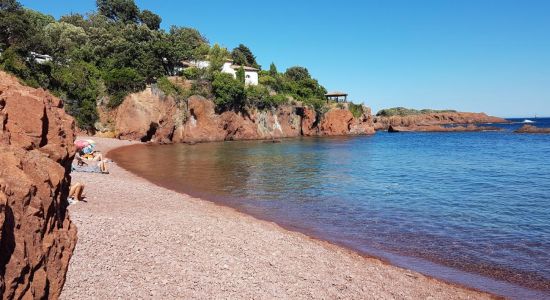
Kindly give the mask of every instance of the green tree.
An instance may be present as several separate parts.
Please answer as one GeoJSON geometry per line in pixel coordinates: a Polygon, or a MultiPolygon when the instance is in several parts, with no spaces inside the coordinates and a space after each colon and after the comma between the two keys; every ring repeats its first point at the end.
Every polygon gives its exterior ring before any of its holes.
{"type": "Polygon", "coordinates": [[[12,12],[16,12],[22,9],[22,7],[20,3],[18,1],[14,0],[0,0],[0,10],[3,11],[12,12]]]}
{"type": "Polygon", "coordinates": [[[270,97],[268,89],[264,86],[260,85],[256,86],[250,85],[245,88],[246,96],[246,102],[247,106],[257,107],[261,109],[266,107],[271,106],[270,97]]]}
{"type": "Polygon", "coordinates": [[[99,13],[114,21],[118,21],[126,23],[136,23],[139,19],[139,9],[133,0],[97,0],[96,3],[99,13]]]}
{"type": "Polygon", "coordinates": [[[98,121],[99,117],[98,115],[96,102],[88,99],[84,99],[86,100],[81,101],[79,106],[74,107],[74,110],[70,112],[75,118],[79,128],[84,129],[90,131],[94,131],[95,129],[94,124],[98,121]]]}
{"type": "Polygon", "coordinates": [[[17,51],[14,47],[10,47],[4,51],[0,57],[0,65],[2,69],[15,75],[25,80],[31,76],[31,72],[27,65],[26,60],[23,55],[17,51]]]}
{"type": "Polygon", "coordinates": [[[212,83],[212,90],[215,97],[214,101],[216,105],[217,109],[221,111],[229,109],[239,109],[243,106],[245,98],[245,94],[244,85],[233,78],[232,74],[222,73],[217,72],[214,76],[214,79],[212,83]]]}
{"type": "Polygon", "coordinates": [[[17,1],[11,0],[0,0],[0,49],[6,49],[11,46],[15,46],[24,51],[27,51],[29,39],[32,34],[30,20],[26,18],[25,11],[17,1]]]}
{"type": "Polygon", "coordinates": [[[87,20],[85,19],[83,15],[76,13],[71,13],[71,14],[63,16],[59,19],[59,22],[63,22],[71,24],[78,27],[87,28],[89,24],[87,20]]]}
{"type": "Polygon", "coordinates": [[[140,13],[139,17],[142,23],[146,25],[152,30],[158,30],[162,21],[161,17],[158,15],[148,10],[144,10],[140,13]]]}
{"type": "Polygon", "coordinates": [[[45,43],[51,51],[50,53],[57,61],[62,61],[68,58],[69,54],[88,42],[88,37],[83,28],[64,22],[53,22],[44,27],[43,38],[45,43]]]}
{"type": "Polygon", "coordinates": [[[243,44],[240,44],[240,45],[232,50],[231,54],[232,58],[236,64],[241,65],[248,66],[256,68],[257,68],[261,67],[256,63],[256,58],[248,47],[243,44]]]}
{"type": "Polygon", "coordinates": [[[36,52],[43,54],[50,54],[49,49],[44,41],[44,30],[47,25],[51,24],[56,22],[54,17],[49,15],[43,14],[39,12],[31,10],[25,9],[24,17],[29,21],[28,38],[27,37],[28,50],[36,52]]]}
{"type": "Polygon", "coordinates": [[[205,37],[200,34],[196,29],[183,27],[171,26],[169,33],[170,39],[175,55],[175,59],[180,60],[178,61],[184,60],[195,59],[196,50],[200,47],[208,42],[205,37]]]}
{"type": "Polygon", "coordinates": [[[213,77],[216,72],[220,72],[224,64],[228,58],[229,57],[229,53],[226,48],[219,46],[221,45],[215,44],[210,50],[208,55],[210,64],[209,67],[208,73],[213,77]]]}
{"type": "Polygon", "coordinates": [[[135,69],[129,68],[122,68],[120,69],[114,69],[107,72],[103,77],[107,90],[111,96],[111,99],[109,105],[111,107],[116,107],[121,104],[124,99],[128,94],[132,92],[136,92],[144,89],[146,84],[145,78],[138,73],[135,69]]]}
{"type": "Polygon", "coordinates": [[[55,88],[65,101],[67,107],[67,111],[76,119],[79,128],[93,131],[94,125],[98,118],[96,103],[97,99],[104,93],[104,89],[99,70],[92,64],[81,61],[73,62],[66,66],[55,65],[52,75],[55,88]]]}
{"type": "Polygon", "coordinates": [[[276,76],[278,75],[278,71],[276,66],[273,62],[270,64],[269,75],[272,76],[276,76]]]}
{"type": "Polygon", "coordinates": [[[285,73],[285,74],[289,79],[294,81],[298,81],[311,78],[310,74],[307,68],[302,67],[298,66],[293,66],[295,67],[288,68],[285,73]]]}

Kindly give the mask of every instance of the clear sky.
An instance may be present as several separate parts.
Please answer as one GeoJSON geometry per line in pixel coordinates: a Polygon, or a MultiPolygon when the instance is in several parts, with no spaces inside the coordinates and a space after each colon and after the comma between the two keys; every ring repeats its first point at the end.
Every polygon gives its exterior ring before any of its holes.
{"type": "MultiPolygon", "coordinates": [[[[346,0],[330,1],[326,0],[308,1],[291,0],[271,1],[251,0],[229,1],[225,0],[181,1],[137,0],[140,9],[148,9],[162,16],[164,29],[174,25],[195,27],[211,41],[232,48],[242,43],[250,47],[265,69],[274,61],[280,70],[295,65],[303,65],[329,90],[347,91],[354,102],[364,102],[376,111],[384,107],[402,106],[414,108],[456,109],[466,111],[481,111],[500,116],[550,116],[550,0],[386,0],[358,1],[346,0]]],[[[57,17],[72,12],[84,13],[95,10],[95,0],[19,0],[25,6],[57,17]]]]}

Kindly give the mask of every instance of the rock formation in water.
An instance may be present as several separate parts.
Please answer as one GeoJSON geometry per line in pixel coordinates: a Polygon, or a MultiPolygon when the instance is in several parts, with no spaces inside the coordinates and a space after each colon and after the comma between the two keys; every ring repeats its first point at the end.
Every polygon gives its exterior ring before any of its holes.
{"type": "Polygon", "coordinates": [[[523,125],[523,126],[515,131],[513,132],[518,133],[541,133],[550,134],[550,128],[541,128],[531,125],[523,125]]]}
{"type": "Polygon", "coordinates": [[[67,210],[67,198],[70,182],[69,174],[74,153],[74,121],[64,111],[62,102],[43,90],[23,86],[12,76],[0,71],[0,293],[3,299],[31,299],[58,298],[64,283],[69,261],[76,243],[76,228],[70,220],[67,210]]]}
{"type": "MultiPolygon", "coordinates": [[[[480,124],[497,123],[507,123],[508,121],[501,118],[489,116],[484,113],[452,112],[441,112],[437,113],[430,113],[399,116],[376,116],[374,119],[374,126],[376,130],[388,130],[391,126],[394,128],[409,128],[409,131],[415,131],[415,129],[420,129],[426,126],[433,126],[450,125],[454,124],[459,125],[480,124]]],[[[463,128],[468,129],[468,127],[464,127],[463,128]]]]}
{"type": "Polygon", "coordinates": [[[163,95],[161,91],[149,87],[145,91],[129,95],[117,110],[114,119],[114,135],[119,138],[126,139],[159,142],[201,142],[233,140],[273,139],[302,136],[346,135],[369,134],[374,134],[373,120],[369,108],[362,106],[362,115],[355,118],[345,104],[333,107],[323,114],[319,114],[311,108],[288,105],[284,105],[277,108],[263,110],[253,109],[242,111],[226,111],[222,113],[217,113],[213,102],[201,96],[191,96],[186,100],[177,102],[173,97],[163,95]]]}
{"type": "Polygon", "coordinates": [[[464,126],[453,126],[433,125],[429,125],[421,126],[415,125],[404,127],[390,125],[387,132],[471,132],[494,131],[501,131],[502,129],[498,127],[490,126],[479,126],[472,124],[464,126]]]}

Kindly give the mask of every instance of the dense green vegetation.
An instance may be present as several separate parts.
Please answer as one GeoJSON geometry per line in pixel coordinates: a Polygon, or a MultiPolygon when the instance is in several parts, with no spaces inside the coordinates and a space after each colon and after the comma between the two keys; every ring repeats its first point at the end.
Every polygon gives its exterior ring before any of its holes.
{"type": "Polygon", "coordinates": [[[316,79],[312,78],[309,72],[306,68],[297,66],[287,69],[285,73],[279,73],[275,65],[271,64],[269,71],[261,71],[259,75],[259,82],[273,91],[278,94],[283,95],[290,99],[296,100],[312,106],[319,110],[324,106],[326,102],[325,99],[326,89],[318,83],[316,79]]]}
{"type": "Polygon", "coordinates": [[[410,109],[402,107],[397,107],[393,108],[385,109],[379,111],[376,116],[383,116],[387,117],[392,116],[401,116],[416,115],[434,113],[450,113],[457,112],[454,110],[440,110],[424,109],[422,110],[410,109]]]}
{"type": "Polygon", "coordinates": [[[156,83],[159,88],[180,97],[196,94],[212,97],[220,111],[250,107],[267,108],[294,101],[300,101],[319,110],[325,104],[324,97],[326,90],[302,67],[293,67],[280,74],[273,63],[267,71],[259,71],[260,86],[245,86],[244,81],[244,70],[239,70],[237,79],[220,71],[225,61],[230,58],[237,64],[261,69],[250,49],[242,44],[230,51],[216,44],[212,46],[197,29],[173,26],[167,31],[160,28],[162,18],[151,11],[140,9],[133,0],[96,0],[97,10],[84,15],[74,14],[63,16],[58,20],[50,16],[24,8],[15,0],[0,0],[0,68],[16,75],[28,85],[48,89],[65,101],[67,111],[75,117],[80,128],[93,130],[94,124],[98,119],[97,104],[100,99],[110,108],[118,106],[128,94],[144,89],[146,85],[156,83]],[[186,69],[183,74],[178,74],[181,61],[210,60],[210,67],[205,69],[186,69]],[[193,82],[191,90],[185,91],[171,83],[166,76],[182,75],[193,82]],[[39,54],[51,56],[51,60],[38,60],[39,54]]]}

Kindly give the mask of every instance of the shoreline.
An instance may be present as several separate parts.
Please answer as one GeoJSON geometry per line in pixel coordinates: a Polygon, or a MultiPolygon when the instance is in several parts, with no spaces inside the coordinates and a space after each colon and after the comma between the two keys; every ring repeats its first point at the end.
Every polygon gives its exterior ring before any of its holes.
{"type": "MultiPolygon", "coordinates": [[[[171,298],[186,297],[196,298],[218,296],[244,298],[256,297],[327,298],[413,298],[493,299],[497,296],[423,275],[417,272],[397,267],[381,259],[364,255],[347,248],[294,231],[290,231],[275,223],[259,219],[227,206],[163,188],[113,164],[109,175],[73,173],[74,182],[80,181],[86,184],[87,202],[72,205],[68,210],[79,231],[79,241],[70,265],[62,295],[64,299],[87,296],[91,297],[110,298],[134,296],[171,298]],[[153,224],[164,229],[151,230],[153,224]],[[190,257],[186,248],[195,254],[190,257]],[[194,242],[185,244],[188,239],[194,242]]],[[[140,143],[109,139],[95,138],[99,149],[105,152],[124,146],[140,143]]]]}
{"type": "MultiPolygon", "coordinates": [[[[289,232],[302,234],[307,238],[336,247],[342,248],[351,252],[367,258],[379,260],[386,264],[407,270],[412,270],[430,278],[463,288],[471,290],[490,294],[496,297],[516,299],[538,299],[546,297],[546,291],[523,285],[483,273],[476,272],[472,269],[468,270],[461,269],[444,263],[413,255],[396,252],[390,252],[372,248],[366,248],[342,241],[332,239],[319,232],[293,223],[284,219],[270,217],[258,212],[247,210],[247,206],[231,201],[227,202],[220,198],[212,198],[208,195],[197,190],[192,191],[187,188],[177,188],[146,177],[134,172],[129,169],[125,170],[151,183],[186,196],[197,198],[235,211],[255,218],[261,222],[274,223],[282,229],[289,232]]],[[[131,152],[132,146],[169,146],[164,144],[146,143],[120,147],[112,150],[115,152],[120,150],[124,153],[131,152]]],[[[313,137],[299,137],[304,138],[315,138],[313,137]]]]}

